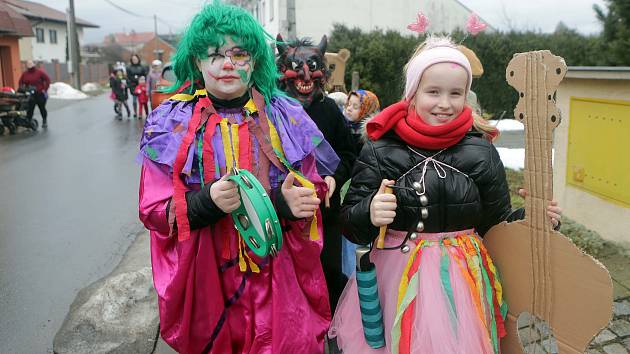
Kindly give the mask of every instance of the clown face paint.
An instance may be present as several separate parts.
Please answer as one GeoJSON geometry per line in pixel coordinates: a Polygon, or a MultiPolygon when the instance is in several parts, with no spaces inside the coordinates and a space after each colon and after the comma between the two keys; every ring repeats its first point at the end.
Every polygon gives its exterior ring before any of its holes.
{"type": "Polygon", "coordinates": [[[225,42],[223,46],[219,47],[208,47],[208,58],[197,61],[197,65],[203,76],[206,90],[215,97],[228,100],[240,97],[245,94],[250,85],[251,78],[254,64],[249,53],[245,50],[239,47],[229,36],[225,36],[225,42]]]}
{"type": "MultiPolygon", "coordinates": [[[[298,41],[294,44],[290,45],[278,44],[278,50],[280,55],[277,62],[278,68],[282,75],[280,83],[280,87],[292,97],[300,101],[304,108],[308,108],[316,97],[320,96],[323,92],[323,86],[326,80],[326,69],[324,56],[327,40],[325,35],[318,46],[316,46],[304,41],[298,41]]],[[[282,38],[279,34],[278,39],[282,43],[282,38]]]]}

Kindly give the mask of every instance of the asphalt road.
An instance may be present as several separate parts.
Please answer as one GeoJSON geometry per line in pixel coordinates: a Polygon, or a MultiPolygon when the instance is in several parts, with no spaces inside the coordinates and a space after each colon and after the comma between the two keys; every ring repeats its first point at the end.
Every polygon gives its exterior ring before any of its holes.
{"type": "Polygon", "coordinates": [[[143,229],[137,217],[137,189],[139,177],[139,165],[134,162],[144,121],[132,120],[115,121],[111,102],[106,94],[79,101],[49,100],[49,127],[46,131],[31,132],[23,131],[13,136],[0,136],[0,353],[52,353],[52,339],[61,325],[76,294],[79,290],[110,272],[119,261],[137,233],[143,229]]]}

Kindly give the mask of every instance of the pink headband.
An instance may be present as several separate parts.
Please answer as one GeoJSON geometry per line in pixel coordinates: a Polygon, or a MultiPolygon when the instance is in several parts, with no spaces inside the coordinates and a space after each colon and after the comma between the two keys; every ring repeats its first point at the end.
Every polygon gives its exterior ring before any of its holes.
{"type": "Polygon", "coordinates": [[[409,102],[416,93],[422,74],[430,66],[438,63],[449,62],[457,64],[461,66],[467,71],[468,77],[467,93],[470,89],[472,81],[472,71],[470,63],[464,54],[454,47],[448,46],[437,46],[425,49],[412,59],[408,66],[406,76],[405,99],[409,102]]]}

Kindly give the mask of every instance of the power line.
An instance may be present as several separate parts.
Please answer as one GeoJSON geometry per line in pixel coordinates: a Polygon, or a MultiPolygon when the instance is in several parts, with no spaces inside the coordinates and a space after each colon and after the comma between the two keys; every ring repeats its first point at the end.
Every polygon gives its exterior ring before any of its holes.
{"type": "MultiPolygon", "coordinates": [[[[117,4],[110,0],[103,0],[106,2],[119,10],[137,18],[154,19],[154,16],[155,15],[144,15],[138,14],[123,7],[117,4]]],[[[165,20],[157,16],[155,16],[156,19],[161,23],[165,25],[169,28],[169,32],[173,32],[172,31],[173,26],[165,20]]]]}
{"type": "Polygon", "coordinates": [[[125,8],[114,3],[113,1],[109,0],[105,0],[105,1],[114,7],[130,15],[141,18],[147,18],[151,17],[152,18],[154,16],[141,15],[128,10],[125,8]]]}

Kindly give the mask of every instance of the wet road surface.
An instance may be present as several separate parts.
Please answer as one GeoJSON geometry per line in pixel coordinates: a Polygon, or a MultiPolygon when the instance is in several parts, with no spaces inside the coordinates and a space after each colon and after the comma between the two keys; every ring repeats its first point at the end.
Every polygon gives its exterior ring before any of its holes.
{"type": "Polygon", "coordinates": [[[33,132],[23,131],[14,136],[0,136],[0,353],[52,353],[52,339],[61,325],[76,294],[80,289],[107,274],[112,270],[142,227],[137,216],[137,192],[140,166],[134,162],[144,121],[132,120],[118,121],[114,119],[112,104],[106,94],[79,101],[50,100],[49,105],[48,130],[33,132]]]}

